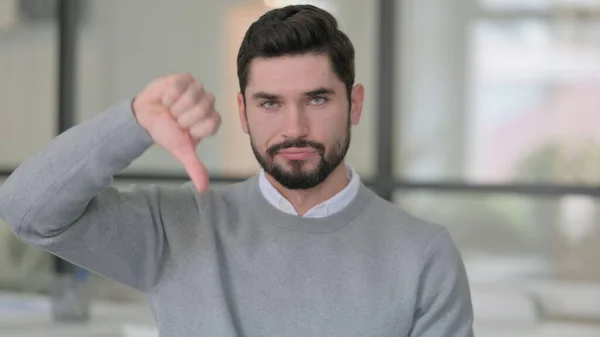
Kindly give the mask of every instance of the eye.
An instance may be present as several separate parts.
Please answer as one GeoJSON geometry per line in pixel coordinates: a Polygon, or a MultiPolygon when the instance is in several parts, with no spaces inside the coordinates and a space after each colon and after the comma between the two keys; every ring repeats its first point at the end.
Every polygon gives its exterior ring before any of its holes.
{"type": "Polygon", "coordinates": [[[274,109],[278,107],[280,105],[277,102],[273,101],[267,101],[262,103],[261,102],[261,106],[267,109],[274,109]]]}
{"type": "Polygon", "coordinates": [[[328,101],[327,98],[320,96],[315,97],[311,98],[310,103],[310,104],[315,105],[321,105],[327,102],[328,101]]]}

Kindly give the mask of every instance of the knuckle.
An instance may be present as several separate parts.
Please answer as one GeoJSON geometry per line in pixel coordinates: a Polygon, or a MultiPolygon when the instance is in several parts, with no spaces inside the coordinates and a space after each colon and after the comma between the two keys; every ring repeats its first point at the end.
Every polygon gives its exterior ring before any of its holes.
{"type": "Polygon", "coordinates": [[[164,95],[165,95],[165,98],[170,99],[168,100],[174,101],[178,99],[181,95],[180,95],[179,91],[172,89],[171,90],[167,90],[164,95]]]}
{"type": "Polygon", "coordinates": [[[172,108],[171,111],[176,117],[185,119],[187,118],[186,116],[188,113],[189,106],[191,105],[190,99],[187,95],[183,95],[174,101],[176,101],[176,102],[172,108]]]}
{"type": "Polygon", "coordinates": [[[185,82],[191,82],[189,81],[193,80],[193,76],[188,72],[181,72],[177,77],[180,81],[185,82]]]}
{"type": "Polygon", "coordinates": [[[205,88],[203,84],[199,82],[195,82],[194,84],[194,88],[196,92],[204,94],[205,92],[205,88]]]}
{"type": "Polygon", "coordinates": [[[208,124],[209,132],[212,134],[216,133],[221,123],[221,119],[220,115],[216,114],[215,113],[215,117],[214,117],[209,120],[207,124],[208,124]]]}
{"type": "Polygon", "coordinates": [[[196,103],[198,99],[197,96],[193,90],[187,90],[182,97],[183,103],[185,103],[187,108],[190,105],[196,103]]]}
{"type": "Polygon", "coordinates": [[[200,101],[204,95],[204,90],[202,85],[200,84],[195,84],[191,87],[190,94],[190,95],[195,103],[200,101]]]}
{"type": "Polygon", "coordinates": [[[190,134],[193,138],[197,139],[201,139],[205,137],[206,136],[206,132],[204,127],[202,125],[198,125],[190,129],[190,134]]]}
{"type": "Polygon", "coordinates": [[[191,111],[190,113],[194,115],[197,120],[199,121],[207,117],[207,109],[201,104],[197,104],[191,111]]]}
{"type": "Polygon", "coordinates": [[[207,96],[207,102],[210,106],[214,105],[216,99],[214,94],[210,93],[208,93],[207,96]]]}
{"type": "Polygon", "coordinates": [[[177,119],[178,123],[180,127],[186,129],[192,126],[193,125],[196,118],[195,117],[192,113],[183,113],[185,114],[181,114],[177,119]]]}
{"type": "Polygon", "coordinates": [[[214,103],[214,96],[210,93],[205,93],[202,97],[200,103],[199,101],[199,105],[204,112],[205,114],[209,112],[211,110],[214,103]]]}
{"type": "Polygon", "coordinates": [[[187,124],[186,118],[183,117],[185,116],[182,116],[177,119],[177,122],[180,128],[184,129],[188,127],[188,122],[187,124]]]}
{"type": "Polygon", "coordinates": [[[174,81],[173,82],[173,87],[174,87],[178,90],[183,91],[181,92],[185,91],[190,84],[193,80],[193,78],[188,74],[183,74],[181,75],[176,77],[174,81]]]}
{"type": "Polygon", "coordinates": [[[175,84],[174,84],[166,91],[170,98],[174,99],[178,99],[183,97],[185,93],[185,87],[175,84]]]}

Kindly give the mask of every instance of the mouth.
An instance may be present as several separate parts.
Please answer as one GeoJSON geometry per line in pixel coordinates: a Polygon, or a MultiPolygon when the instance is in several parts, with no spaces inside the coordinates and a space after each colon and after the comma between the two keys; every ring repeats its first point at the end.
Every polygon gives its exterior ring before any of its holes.
{"type": "Polygon", "coordinates": [[[311,147],[303,147],[297,148],[291,147],[293,148],[288,148],[280,150],[277,154],[289,160],[305,160],[319,153],[317,150],[311,147]]]}

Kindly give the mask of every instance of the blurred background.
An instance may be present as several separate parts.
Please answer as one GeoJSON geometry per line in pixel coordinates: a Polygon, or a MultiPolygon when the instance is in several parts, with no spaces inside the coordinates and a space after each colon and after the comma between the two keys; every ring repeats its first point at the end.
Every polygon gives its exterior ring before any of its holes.
{"type": "MultiPolygon", "coordinates": [[[[237,120],[236,103],[237,83],[235,59],[240,40],[250,24],[270,8],[297,3],[310,3],[332,11],[356,48],[357,81],[366,86],[366,103],[361,124],[354,129],[349,162],[377,193],[420,217],[448,226],[463,255],[472,287],[477,336],[560,336],[579,337],[600,335],[600,0],[194,0],[0,0],[0,180],[66,128],[84,121],[118,101],[132,97],[152,79],[170,72],[189,72],[215,93],[224,121],[219,135],[202,143],[197,150],[212,174],[214,186],[236,182],[258,172],[257,164],[237,120]]],[[[90,320],[77,323],[55,322],[50,312],[59,277],[71,269],[45,252],[21,244],[4,224],[0,224],[0,336],[158,336],[143,298],[137,292],[105,279],[76,271],[77,287],[90,296],[90,320]]],[[[114,180],[117,187],[135,183],[179,184],[187,179],[181,166],[164,151],[154,147],[114,180]]]]}

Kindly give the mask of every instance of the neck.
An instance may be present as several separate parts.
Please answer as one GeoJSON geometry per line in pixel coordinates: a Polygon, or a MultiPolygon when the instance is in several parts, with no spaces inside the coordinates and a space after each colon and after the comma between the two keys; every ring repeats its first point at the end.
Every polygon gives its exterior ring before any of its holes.
{"type": "Polygon", "coordinates": [[[274,178],[267,174],[266,175],[267,178],[271,183],[292,205],[295,209],[298,215],[302,216],[315,206],[331,198],[345,188],[349,182],[347,175],[345,163],[341,163],[322,183],[310,189],[302,190],[295,190],[287,189],[277,182],[274,178]]]}

